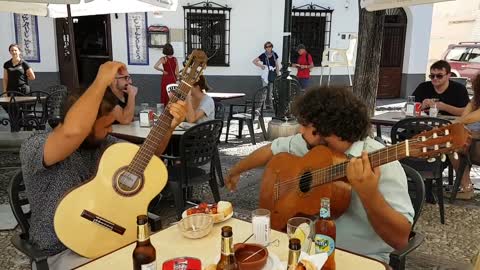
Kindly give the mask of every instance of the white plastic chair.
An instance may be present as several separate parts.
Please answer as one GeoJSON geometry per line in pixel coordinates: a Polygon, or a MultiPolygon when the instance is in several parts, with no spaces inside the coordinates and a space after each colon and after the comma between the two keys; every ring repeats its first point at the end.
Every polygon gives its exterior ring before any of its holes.
{"type": "Polygon", "coordinates": [[[171,91],[176,91],[178,87],[178,84],[172,83],[174,84],[168,84],[166,87],[166,91],[168,95],[171,91]]]}
{"type": "Polygon", "coordinates": [[[350,85],[352,87],[352,81],[350,67],[353,67],[356,55],[357,45],[357,33],[339,33],[342,37],[349,40],[349,44],[348,48],[326,48],[323,52],[321,66],[321,70],[320,85],[322,84],[323,78],[323,69],[329,67],[328,81],[327,85],[330,85],[331,69],[333,67],[346,67],[347,69],[350,85]]]}

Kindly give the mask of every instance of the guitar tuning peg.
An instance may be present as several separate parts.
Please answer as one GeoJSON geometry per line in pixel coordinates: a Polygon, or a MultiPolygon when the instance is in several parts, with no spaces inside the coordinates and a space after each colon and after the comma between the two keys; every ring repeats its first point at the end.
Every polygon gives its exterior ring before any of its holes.
{"type": "Polygon", "coordinates": [[[426,160],[428,161],[426,162],[432,163],[436,161],[436,158],[430,158],[426,160]]]}
{"type": "Polygon", "coordinates": [[[454,159],[457,160],[459,159],[459,157],[457,152],[454,152],[453,155],[454,159]]]}
{"type": "Polygon", "coordinates": [[[446,156],[447,155],[443,154],[441,156],[441,161],[444,162],[446,161],[446,156]]]}

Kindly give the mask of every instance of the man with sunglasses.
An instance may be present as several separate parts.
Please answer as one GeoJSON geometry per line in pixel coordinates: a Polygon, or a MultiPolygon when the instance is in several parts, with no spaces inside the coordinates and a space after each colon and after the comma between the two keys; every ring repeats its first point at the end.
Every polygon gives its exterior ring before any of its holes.
{"type": "Polygon", "coordinates": [[[469,98],[467,90],[465,86],[459,83],[450,80],[451,72],[451,68],[448,62],[441,60],[431,65],[429,78],[432,80],[421,83],[415,90],[412,95],[415,96],[415,102],[422,102],[422,109],[427,109],[435,105],[441,114],[459,116],[462,114],[469,101],[469,98]]]}
{"type": "Polygon", "coordinates": [[[135,108],[135,99],[138,89],[132,85],[132,79],[126,69],[122,69],[116,74],[115,79],[111,82],[110,87],[113,93],[117,98],[117,104],[112,111],[113,115],[117,120],[121,124],[130,124],[133,120],[135,108]]]}

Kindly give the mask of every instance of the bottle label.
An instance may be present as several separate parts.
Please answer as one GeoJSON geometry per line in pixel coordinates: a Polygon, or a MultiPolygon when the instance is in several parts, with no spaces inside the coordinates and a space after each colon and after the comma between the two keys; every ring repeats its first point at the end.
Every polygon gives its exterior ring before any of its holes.
{"type": "Polygon", "coordinates": [[[330,210],[327,208],[321,208],[320,211],[320,217],[323,218],[329,218],[330,216],[330,210]]]}
{"type": "Polygon", "coordinates": [[[318,234],[316,234],[314,239],[315,245],[315,253],[327,253],[328,257],[332,254],[335,249],[335,244],[334,240],[330,237],[326,235],[318,234]]]}
{"type": "Polygon", "coordinates": [[[153,261],[153,262],[146,264],[142,264],[141,266],[141,270],[155,270],[157,269],[156,265],[156,261],[153,261]]]}

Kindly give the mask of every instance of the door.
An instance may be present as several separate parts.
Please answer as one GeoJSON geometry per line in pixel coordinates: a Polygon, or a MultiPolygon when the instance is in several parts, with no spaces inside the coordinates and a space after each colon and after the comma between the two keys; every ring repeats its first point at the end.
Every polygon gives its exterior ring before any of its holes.
{"type": "MultiPolygon", "coordinates": [[[[66,18],[59,18],[54,20],[56,25],[57,49],[58,61],[60,77],[60,83],[66,86],[70,90],[75,89],[79,87],[76,54],[75,45],[74,47],[75,41],[74,36],[70,34],[69,27],[68,22],[66,18]]],[[[73,31],[73,25],[72,28],[73,31]]]]}
{"type": "Polygon", "coordinates": [[[384,32],[383,38],[382,51],[379,76],[379,80],[377,96],[379,98],[396,98],[400,96],[402,76],[402,71],[405,43],[407,20],[406,14],[402,8],[395,9],[390,9],[386,11],[384,32]]]}

